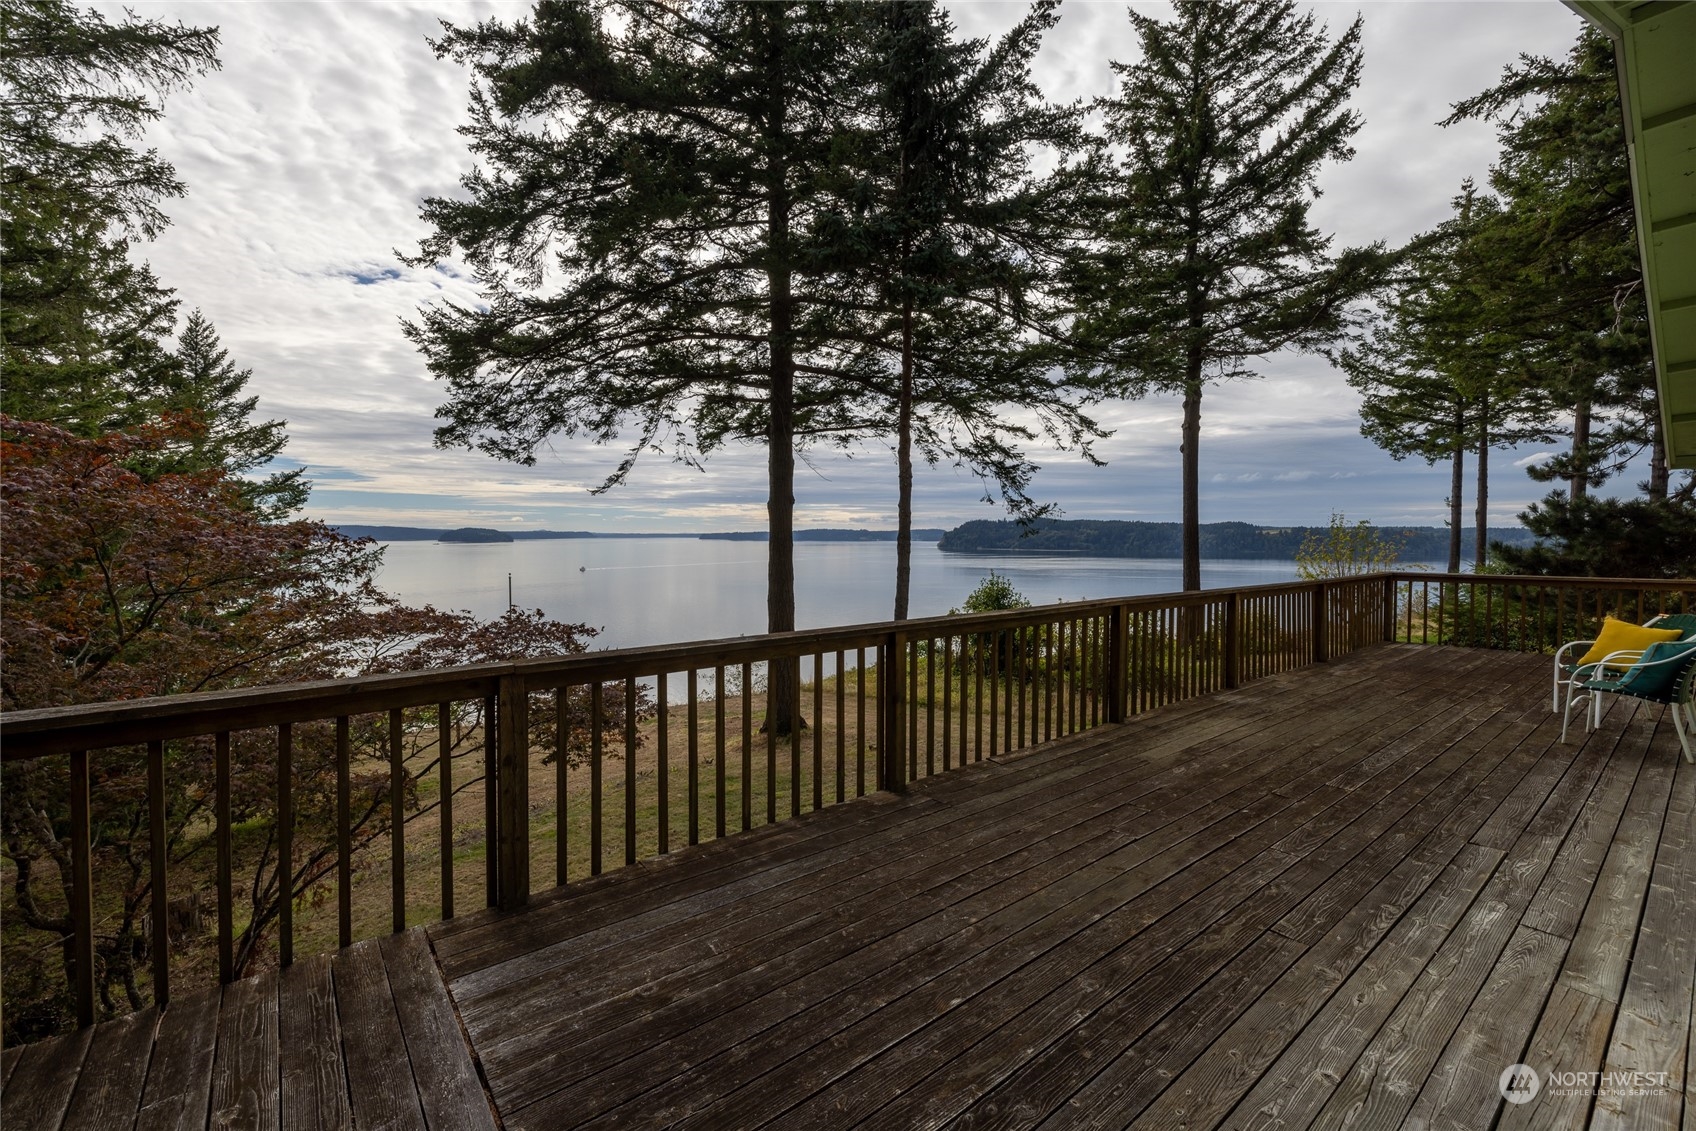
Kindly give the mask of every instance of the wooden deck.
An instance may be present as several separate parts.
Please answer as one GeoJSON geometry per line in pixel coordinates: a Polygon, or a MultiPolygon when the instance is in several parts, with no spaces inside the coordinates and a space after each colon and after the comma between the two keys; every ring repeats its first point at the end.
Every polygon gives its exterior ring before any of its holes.
{"type": "Polygon", "coordinates": [[[124,1127],[139,1105],[139,1127],[489,1127],[489,1098],[508,1131],[565,1127],[842,1128],[1649,1128],[1696,1131],[1696,1103],[1689,1102],[1696,953],[1696,767],[1682,761],[1662,708],[1620,701],[1597,733],[1562,746],[1541,656],[1388,645],[916,785],[906,797],[869,798],[542,895],[518,915],[478,914],[360,947],[210,995],[1,1058],[5,1127],[124,1127]],[[1541,1073],[1542,1093],[1522,1106],[1503,1103],[1498,1078],[1517,1061],[1541,1073]],[[1554,1073],[1649,1073],[1596,1098],[1592,1081],[1554,1073]]]}

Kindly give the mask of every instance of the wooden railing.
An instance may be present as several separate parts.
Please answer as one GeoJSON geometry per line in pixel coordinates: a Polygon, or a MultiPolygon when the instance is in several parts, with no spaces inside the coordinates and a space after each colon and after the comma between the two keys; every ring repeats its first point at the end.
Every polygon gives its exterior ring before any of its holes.
{"type": "Polygon", "coordinates": [[[1696,612],[1696,578],[1669,580],[1528,577],[1484,574],[1437,574],[1398,572],[1386,575],[1395,588],[1395,638],[1403,641],[1550,653],[1566,641],[1594,638],[1604,616],[1640,623],[1662,614],[1696,612]]]}
{"type": "Polygon", "coordinates": [[[420,918],[452,918],[467,867],[479,873],[487,906],[518,909],[548,871],[547,887],[623,862],[759,826],[919,779],[1385,641],[1490,643],[1477,626],[1534,622],[1542,628],[1505,637],[1503,645],[1548,647],[1586,621],[1602,593],[1621,611],[1690,603],[1695,585],[1398,574],[1105,600],[335,681],[10,713],[3,718],[7,771],[28,765],[61,791],[69,850],[67,972],[80,1025],[96,1020],[97,926],[110,893],[96,886],[95,860],[105,842],[91,783],[144,779],[148,918],[151,998],[168,1003],[172,976],[170,864],[188,840],[212,848],[218,977],[228,983],[273,929],[278,965],[295,960],[297,920],[335,892],[337,946],[354,941],[356,868],[388,857],[390,926],[397,932],[420,918]],[[436,902],[424,914],[408,887],[408,826],[422,812],[435,813],[436,902]],[[235,918],[238,831],[248,841],[243,889],[252,903],[239,956],[235,918]],[[168,775],[186,766],[208,784],[185,803],[169,787],[168,775]],[[481,822],[455,818],[455,797],[482,789],[481,822]],[[781,693],[802,724],[781,735],[771,720],[781,693]],[[482,834],[482,862],[460,842],[464,832],[482,834]],[[262,891],[276,892],[272,919],[257,912],[262,891]],[[608,761],[623,761],[621,781],[607,781],[608,761]]]}

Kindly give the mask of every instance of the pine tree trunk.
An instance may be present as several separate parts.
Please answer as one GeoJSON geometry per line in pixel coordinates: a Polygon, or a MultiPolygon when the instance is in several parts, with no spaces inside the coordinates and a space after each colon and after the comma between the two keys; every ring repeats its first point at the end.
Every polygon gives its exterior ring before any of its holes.
{"type": "Polygon", "coordinates": [[[898,481],[897,561],[894,620],[906,620],[909,614],[913,488],[912,431],[914,395],[913,384],[913,324],[912,303],[910,299],[903,302],[901,377],[898,414],[898,481]]]}
{"type": "Polygon", "coordinates": [[[1197,358],[1190,379],[1186,381],[1182,430],[1182,547],[1183,551],[1182,586],[1185,591],[1201,590],[1199,555],[1199,429],[1202,383],[1199,377],[1199,358],[1197,358]]]}
{"type": "MultiPolygon", "coordinates": [[[[794,371],[793,342],[794,309],[789,222],[789,191],[784,147],[787,111],[784,36],[787,13],[782,4],[766,5],[761,14],[770,24],[768,142],[768,297],[770,302],[768,476],[768,633],[788,632],[795,628],[794,533],[794,371]]],[[[804,723],[799,719],[799,659],[789,658],[769,662],[767,719],[763,727],[785,736],[804,723]]]]}
{"type": "Polygon", "coordinates": [[[1455,441],[1451,459],[1451,490],[1449,500],[1449,544],[1446,571],[1452,574],[1459,572],[1462,546],[1465,443],[1461,425],[1457,424],[1455,441]]]}
{"type": "Polygon", "coordinates": [[[1587,492],[1588,471],[1586,466],[1591,427],[1591,406],[1588,399],[1582,399],[1574,406],[1574,422],[1571,451],[1574,472],[1569,482],[1569,497],[1574,500],[1584,497],[1587,492]]]}
{"type": "Polygon", "coordinates": [[[1482,572],[1485,563],[1488,540],[1487,531],[1488,509],[1488,457],[1491,441],[1488,416],[1486,412],[1481,415],[1477,460],[1477,500],[1475,520],[1475,572],[1482,572]]]}
{"type": "Polygon", "coordinates": [[[1665,501],[1668,495],[1669,483],[1665,437],[1661,416],[1657,404],[1651,414],[1650,425],[1651,444],[1649,477],[1645,485],[1647,499],[1665,501]]]}

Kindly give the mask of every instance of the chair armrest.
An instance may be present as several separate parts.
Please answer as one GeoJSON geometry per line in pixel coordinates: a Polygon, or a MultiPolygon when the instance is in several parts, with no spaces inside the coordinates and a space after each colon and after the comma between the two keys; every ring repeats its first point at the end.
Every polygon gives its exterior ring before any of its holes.
{"type": "Polygon", "coordinates": [[[1568,650],[1582,645],[1587,646],[1594,645],[1595,640],[1577,640],[1566,643],[1560,646],[1555,654],[1555,663],[1558,667],[1562,662],[1562,657],[1568,650]]]}
{"type": "MultiPolygon", "coordinates": [[[[1639,666],[1645,666],[1640,663],[1643,650],[1628,649],[1609,653],[1600,660],[1575,667],[1573,673],[1575,680],[1587,672],[1591,674],[1587,678],[1595,678],[1597,673],[1612,670],[1623,673],[1639,666]]],[[[1659,663],[1666,661],[1653,661],[1659,663]]]]}

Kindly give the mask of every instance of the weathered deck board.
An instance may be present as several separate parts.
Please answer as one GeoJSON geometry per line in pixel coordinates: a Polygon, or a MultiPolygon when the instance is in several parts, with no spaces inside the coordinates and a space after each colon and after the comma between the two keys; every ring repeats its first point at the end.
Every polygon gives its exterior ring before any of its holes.
{"type": "Polygon", "coordinates": [[[494,1119],[466,1047],[461,1029],[423,932],[408,932],[383,939],[381,945],[418,1095],[428,1126],[437,1131],[495,1131],[494,1119]]]}
{"type": "Polygon", "coordinates": [[[28,1045],[6,1054],[14,1070],[0,1093],[0,1117],[7,1131],[75,1131],[79,1129],[157,1131],[282,1128],[286,1131],[388,1131],[408,1127],[439,1131],[493,1131],[495,1124],[468,1046],[421,928],[242,980],[227,987],[179,995],[162,1015],[149,1010],[52,1042],[28,1045]]]}
{"type": "MultiPolygon", "coordinates": [[[[1106,915],[1119,902],[1192,866],[1218,878],[1258,850],[1252,838],[1239,836],[1233,817],[1256,825],[1293,804],[1299,781],[1311,789],[1354,760],[1354,746],[1376,723],[1355,717],[1327,729],[1328,744],[1265,736],[1248,748],[1260,753],[1283,743],[1285,750],[1244,764],[1243,773],[1198,776],[1189,761],[1120,794],[1155,811],[1083,848],[1085,868],[1067,855],[1045,862],[997,886],[975,902],[937,908],[907,900],[894,917],[881,910],[864,919],[865,930],[836,939],[788,964],[751,954],[749,974],[728,984],[715,984],[691,1001],[643,1016],[622,1044],[603,1040],[584,1055],[583,1034],[553,1028],[518,1027],[539,1044],[568,1051],[517,1065],[513,1079],[522,1088],[532,1082],[556,1088],[605,1068],[611,1074],[593,1083],[593,1094],[568,1092],[557,1103],[599,1109],[624,1086],[639,1086],[649,1077],[634,1053],[659,1036],[677,1035],[656,1047],[653,1054],[692,1067],[666,1086],[685,1106],[709,1089],[752,1080],[773,1067],[771,1054],[758,1051],[768,1041],[792,1057],[902,995],[902,987],[920,986],[944,972],[970,986],[970,977],[992,986],[991,970],[1018,955],[993,949],[1047,923],[1066,929],[1065,908],[1106,915]],[[844,974],[884,967],[895,972],[876,982],[844,974]],[[744,1044],[781,1022],[782,1036],[744,1044]],[[1122,871],[1117,881],[1123,895],[1106,884],[1122,871]]],[[[511,1042],[482,1050],[492,1079],[498,1079],[511,1052],[511,1042]]],[[[892,845],[891,860],[920,851],[951,855],[953,844],[892,845]]],[[[1181,902],[1173,885],[1158,898],[1181,902]]],[[[1151,900],[1125,914],[1148,914],[1151,900]]],[[[1041,946],[1050,937],[1038,933],[1031,944],[1041,946]]]]}
{"type": "Polygon", "coordinates": [[[156,1010],[148,1009],[98,1029],[91,1040],[86,1065],[79,1079],[64,1119],[63,1131],[106,1131],[131,1125],[139,1108],[159,1014],[156,1010]]]}
{"type": "Polygon", "coordinates": [[[34,1126],[58,1129],[69,1105],[94,1034],[92,1029],[32,1044],[24,1048],[5,1091],[0,1094],[0,1124],[9,1129],[34,1126]]]}
{"type": "Polygon", "coordinates": [[[279,1028],[281,1124],[285,1131],[350,1128],[352,1124],[333,981],[333,957],[325,953],[293,965],[279,974],[279,1028]]]}
{"type": "Polygon", "coordinates": [[[1600,730],[1564,746],[1546,703],[1547,658],[1390,645],[917,782],[906,797],[878,795],[538,895],[521,913],[477,912],[209,992],[181,994],[170,1008],[0,1056],[0,1116],[8,1129],[125,1126],[319,1128],[786,1127],[1151,1128],[1696,1128],[1687,1097],[1696,982],[1696,768],[1679,761],[1670,723],[1649,704],[1615,703],[1600,730]],[[1496,1080],[1515,1058],[1544,1072],[1665,1071],[1665,1091],[1591,1099],[1549,1088],[1523,1107],[1501,1102],[1496,1080]]]}

